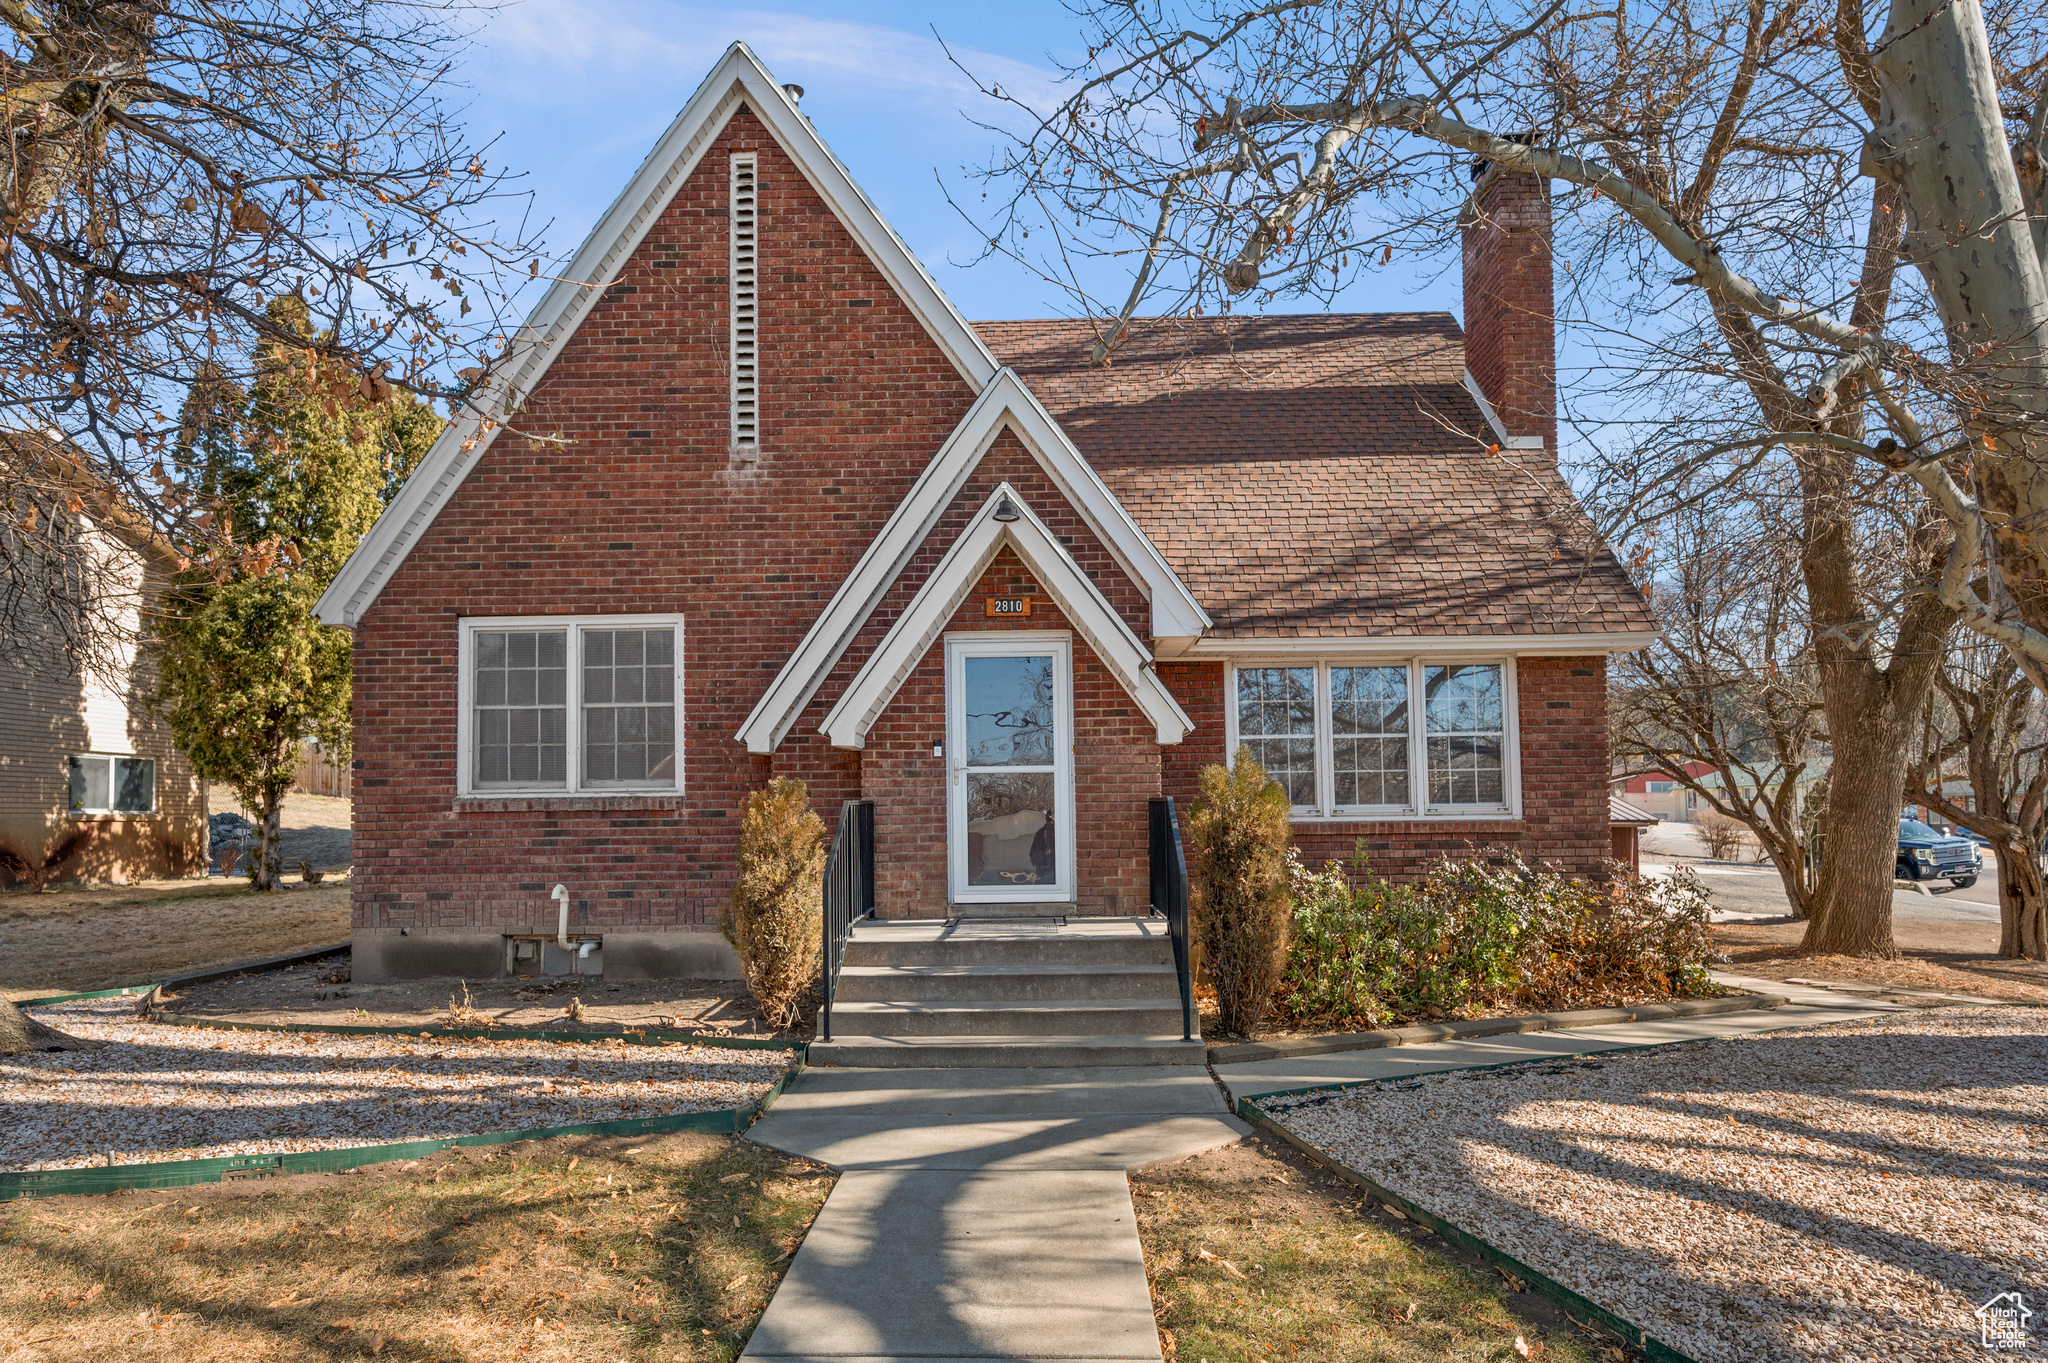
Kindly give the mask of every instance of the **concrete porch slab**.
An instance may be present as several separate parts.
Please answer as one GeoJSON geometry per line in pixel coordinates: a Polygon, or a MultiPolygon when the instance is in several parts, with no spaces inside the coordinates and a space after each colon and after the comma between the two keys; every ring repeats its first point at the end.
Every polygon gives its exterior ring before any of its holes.
{"type": "Polygon", "coordinates": [[[868,1116],[1022,1117],[1123,1114],[1222,1114],[1225,1109],[1217,1085],[1204,1069],[1193,1067],[1109,1067],[909,1069],[814,1068],[806,1071],[776,1103],[769,1117],[850,1113],[868,1116]]]}
{"type": "Polygon", "coordinates": [[[754,1141],[844,1170],[917,1169],[964,1171],[1121,1170],[1193,1154],[1238,1140],[1250,1129],[1236,1118],[1223,1115],[1167,1115],[1156,1117],[1043,1117],[1011,1119],[920,1117],[907,1122],[902,1116],[787,1115],[774,1112],[747,1133],[754,1141]]]}

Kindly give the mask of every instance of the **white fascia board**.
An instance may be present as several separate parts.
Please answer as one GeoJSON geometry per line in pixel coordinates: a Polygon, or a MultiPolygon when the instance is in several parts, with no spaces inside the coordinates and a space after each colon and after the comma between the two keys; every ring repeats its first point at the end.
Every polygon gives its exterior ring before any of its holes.
{"type": "Polygon", "coordinates": [[[1001,426],[985,417],[990,408],[1000,411],[1001,394],[993,383],[985,388],[895,510],[734,736],[756,755],[772,754],[872,612],[946,510],[1001,426]]]}
{"type": "Polygon", "coordinates": [[[991,493],[820,726],[834,747],[863,749],[868,731],[947,626],[964,599],[1005,544],[1012,547],[1124,689],[1154,724],[1159,744],[1179,743],[1194,726],[1152,670],[1150,652],[1019,494],[1006,483],[991,493]],[[994,520],[994,509],[1006,495],[1019,510],[1019,519],[1008,524],[994,520]]]}
{"type": "Polygon", "coordinates": [[[1154,637],[1197,637],[1211,627],[1210,617],[1016,373],[1004,367],[982,391],[842,584],[734,737],[752,753],[765,755],[775,750],[1005,427],[1012,429],[1150,602],[1154,637]]]}
{"type": "Polygon", "coordinates": [[[972,387],[982,390],[1001,367],[986,345],[871,203],[773,76],[742,42],[733,44],[691,97],[522,326],[497,376],[466,411],[446,427],[411,478],[369,532],[316,605],[316,613],[327,624],[353,628],[439,511],[517,412],[719,134],[739,102],[746,102],[972,387]]]}
{"type": "Polygon", "coordinates": [[[1541,436],[1512,436],[1508,434],[1495,409],[1468,367],[1464,372],[1463,384],[1474,399],[1502,449],[1525,450],[1541,450],[1545,447],[1541,436]]]}
{"type": "Polygon", "coordinates": [[[1311,636],[1204,638],[1193,644],[1182,656],[1192,659],[1279,659],[1354,656],[1385,656],[1394,657],[1462,655],[1478,657],[1527,656],[1583,656],[1631,652],[1655,644],[1660,636],[1653,631],[1544,634],[1360,636],[1311,636]]]}

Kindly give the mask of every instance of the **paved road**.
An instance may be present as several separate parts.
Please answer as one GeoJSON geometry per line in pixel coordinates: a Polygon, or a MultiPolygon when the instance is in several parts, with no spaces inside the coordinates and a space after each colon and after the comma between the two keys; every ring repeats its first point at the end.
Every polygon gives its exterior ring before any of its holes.
{"type": "MultiPolygon", "coordinates": [[[[1699,873],[1714,897],[1718,917],[1730,920],[1787,915],[1789,906],[1776,871],[1768,862],[1760,864],[1709,861],[1690,826],[1665,824],[1647,832],[1643,846],[1643,869],[1652,874],[1676,864],[1686,864],[1699,873]]],[[[1995,924],[1999,921],[1996,858],[1987,850],[1982,874],[1975,885],[1961,890],[1944,881],[1923,883],[1925,895],[1914,889],[1897,889],[1894,898],[1894,918],[1936,922],[1975,922],[1995,924]]]]}
{"type": "MultiPolygon", "coordinates": [[[[1714,898],[1718,917],[1737,922],[1744,918],[1782,916],[1790,909],[1777,872],[1770,866],[1686,860],[1682,862],[1698,873],[1714,898]]],[[[1999,922],[1995,862],[1987,855],[1984,875],[1969,889],[1957,889],[1944,882],[1925,883],[1926,894],[1899,888],[1894,895],[1894,918],[1936,922],[1999,922]]],[[[1645,857],[1644,870],[1653,874],[1676,863],[1672,859],[1645,857]]]]}

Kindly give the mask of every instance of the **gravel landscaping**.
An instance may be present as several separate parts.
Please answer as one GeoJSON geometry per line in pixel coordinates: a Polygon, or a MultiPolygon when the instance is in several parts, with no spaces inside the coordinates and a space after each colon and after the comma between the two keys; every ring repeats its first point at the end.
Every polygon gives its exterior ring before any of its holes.
{"type": "Polygon", "coordinates": [[[77,1037],[109,1043],[91,1052],[0,1057],[0,1172],[72,1168],[110,1163],[121,1164],[327,1149],[738,1107],[766,1093],[788,1065],[785,1052],[678,1045],[655,1048],[607,1042],[468,1041],[224,1031],[140,1022],[132,999],[83,1000],[30,1010],[32,1017],[77,1037]]]}
{"type": "Polygon", "coordinates": [[[1984,1359],[1974,1308],[1994,1294],[2018,1289],[2032,1304],[2048,1297],[2048,1014],[2024,1007],[1914,1011],[1834,1026],[1418,1079],[1261,1104],[1292,1131],[1354,1169],[1620,1315],[1702,1363],[1786,1358],[1897,1363],[1984,1359]]]}

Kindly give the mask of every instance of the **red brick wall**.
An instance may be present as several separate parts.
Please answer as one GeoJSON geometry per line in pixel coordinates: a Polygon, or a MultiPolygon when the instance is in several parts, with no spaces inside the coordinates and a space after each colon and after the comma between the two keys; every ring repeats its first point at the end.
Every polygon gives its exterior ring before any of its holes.
{"type": "MultiPolygon", "coordinates": [[[[1334,859],[1349,864],[1359,840],[1364,840],[1376,871],[1399,878],[1413,876],[1440,855],[1462,860],[1492,847],[1518,852],[1527,862],[1553,864],[1573,874],[1603,878],[1610,847],[1607,784],[1609,761],[1605,657],[1520,658],[1516,665],[1523,815],[1515,820],[1302,822],[1294,828],[1294,842],[1310,865],[1334,859]]],[[[1224,760],[1224,669],[1221,663],[1162,664],[1158,671],[1198,727],[1183,744],[1165,751],[1165,791],[1184,806],[1198,795],[1200,768],[1224,760]]]]}
{"type": "Polygon", "coordinates": [[[1547,180],[1530,175],[1489,172],[1463,219],[1463,283],[1466,363],[1511,435],[1541,435],[1553,457],[1557,450],[1557,415],[1552,219],[1547,180]]]}
{"type": "MultiPolygon", "coordinates": [[[[948,623],[947,632],[1071,631],[1072,635],[1072,697],[1076,828],[1061,831],[1075,838],[1077,902],[1079,912],[1143,914],[1148,907],[1147,802],[1160,793],[1160,753],[1153,726],[1017,555],[1005,547],[948,623]],[[987,618],[982,599],[991,596],[1032,595],[1034,612],[1030,618],[987,618]]],[[[863,796],[876,802],[877,910],[885,917],[943,917],[948,911],[947,832],[948,758],[933,759],[931,746],[945,736],[944,639],[934,644],[872,727],[861,757],[863,796]]]]}
{"type": "Polygon", "coordinates": [[[732,734],[975,395],[753,116],[742,110],[724,130],[552,368],[512,431],[500,437],[409,556],[356,631],[354,917],[358,928],[487,929],[553,919],[545,891],[557,879],[571,886],[578,926],[708,927],[728,887],[740,799],[778,770],[807,777],[827,819],[858,789],[858,757],[801,741],[773,760],[750,758],[732,734]],[[685,618],[682,738],[687,788],[681,796],[456,801],[456,647],[459,616],[558,613],[680,612],[685,618]],[[730,460],[727,375],[727,156],[740,149],[760,155],[761,461],[753,468],[730,460]]]}

